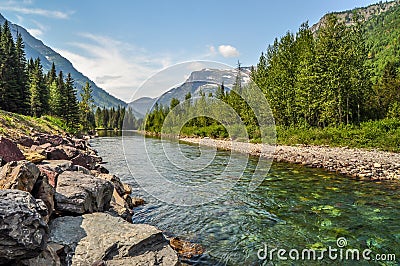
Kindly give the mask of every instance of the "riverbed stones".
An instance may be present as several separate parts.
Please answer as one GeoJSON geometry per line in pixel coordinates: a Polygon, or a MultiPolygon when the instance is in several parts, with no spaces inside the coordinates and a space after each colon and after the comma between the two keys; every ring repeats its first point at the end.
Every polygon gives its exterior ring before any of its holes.
{"type": "Polygon", "coordinates": [[[247,153],[256,156],[262,156],[275,161],[299,164],[316,168],[322,168],[328,171],[350,176],[361,179],[376,180],[384,180],[399,179],[400,175],[400,153],[385,152],[376,150],[370,150],[345,147],[330,147],[326,145],[316,146],[305,145],[287,146],[282,145],[274,146],[263,144],[253,144],[237,142],[233,145],[231,141],[210,139],[202,140],[198,138],[181,138],[180,140],[185,141],[190,143],[201,144],[227,150],[234,150],[238,152],[247,153]],[[267,153],[260,153],[263,149],[267,153]]]}
{"type": "Polygon", "coordinates": [[[18,161],[23,160],[26,158],[25,157],[15,143],[9,139],[0,136],[0,156],[5,162],[18,161]]]}
{"type": "Polygon", "coordinates": [[[27,192],[18,190],[10,190],[0,190],[0,248],[0,264],[13,265],[16,261],[24,259],[29,259],[39,255],[44,250],[47,238],[47,233],[48,229],[47,225],[43,220],[41,214],[39,213],[41,208],[31,194],[27,192]]]}
{"type": "Polygon", "coordinates": [[[69,252],[72,265],[93,265],[93,263],[100,265],[178,265],[178,258],[176,254],[168,244],[161,231],[152,226],[143,224],[132,224],[127,222],[120,218],[104,213],[94,213],[76,217],[63,217],[57,218],[50,224],[51,232],[49,241],[55,243],[65,246],[69,252]]]}
{"type": "Polygon", "coordinates": [[[40,171],[36,165],[28,161],[13,161],[8,163],[1,168],[0,175],[0,189],[16,189],[31,192],[37,179],[40,175],[40,171]]]}
{"type": "Polygon", "coordinates": [[[200,244],[193,243],[188,241],[186,241],[178,237],[175,237],[170,239],[170,244],[173,249],[178,252],[179,255],[185,258],[189,259],[193,257],[198,256],[203,254],[205,250],[204,249],[200,244]]]}
{"type": "Polygon", "coordinates": [[[114,188],[112,184],[109,181],[89,175],[78,172],[66,171],[58,176],[58,178],[55,196],[55,207],[58,212],[64,213],[81,214],[107,210],[111,199],[114,188]]]}

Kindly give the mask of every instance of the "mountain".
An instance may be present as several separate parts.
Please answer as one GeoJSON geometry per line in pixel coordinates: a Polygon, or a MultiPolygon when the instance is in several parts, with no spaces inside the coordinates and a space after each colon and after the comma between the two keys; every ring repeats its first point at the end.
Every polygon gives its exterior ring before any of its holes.
{"type": "Polygon", "coordinates": [[[128,105],[131,109],[132,107],[133,114],[138,118],[143,118],[146,114],[151,108],[157,99],[148,97],[142,97],[128,104],[130,105],[128,105]]]}
{"type": "MultiPolygon", "coordinates": [[[[222,70],[220,69],[204,69],[192,72],[188,79],[181,85],[177,87],[170,90],[162,95],[157,99],[157,103],[164,105],[169,105],[173,97],[180,101],[184,101],[186,94],[190,92],[192,96],[192,98],[201,97],[201,93],[205,93],[206,97],[210,92],[215,96],[216,91],[219,85],[224,84],[226,90],[230,90],[235,82],[237,73],[237,70],[233,69],[222,70]]],[[[242,68],[241,77],[242,84],[249,82],[250,78],[250,68],[242,68]]]]}
{"type": "MultiPolygon", "coordinates": [[[[201,97],[201,93],[205,93],[206,97],[210,93],[215,96],[218,86],[223,83],[228,92],[233,86],[236,80],[237,70],[233,69],[228,69],[224,70],[218,69],[203,69],[199,71],[193,71],[183,84],[168,91],[161,95],[160,97],[156,98],[143,97],[130,103],[129,106],[133,109],[134,113],[140,114],[140,117],[144,117],[148,110],[157,102],[159,105],[168,106],[173,98],[177,99],[181,102],[185,100],[185,95],[190,92],[193,98],[201,97]]],[[[250,67],[243,67],[241,73],[241,79],[243,85],[250,81],[250,67]]]]}
{"type": "Polygon", "coordinates": [[[365,21],[367,21],[374,17],[379,16],[379,15],[388,11],[399,4],[399,0],[395,1],[383,2],[382,1],[376,4],[373,4],[366,7],[361,7],[350,10],[343,11],[339,12],[335,12],[324,15],[318,22],[311,27],[311,32],[315,32],[326,22],[326,17],[330,14],[335,14],[340,21],[344,21],[346,25],[354,25],[353,18],[354,14],[360,15],[365,21]]]}
{"type": "MultiPolygon", "coordinates": [[[[400,1],[382,2],[365,7],[346,11],[333,13],[338,17],[340,21],[344,21],[347,26],[353,25],[352,19],[355,13],[356,14],[360,15],[364,20],[361,25],[363,29],[368,56],[368,60],[366,61],[367,67],[371,70],[372,80],[374,84],[380,78],[387,63],[393,63],[398,66],[398,71],[400,71],[400,1]]],[[[321,18],[319,22],[312,26],[311,29],[315,34],[321,26],[326,20],[327,14],[321,18]]]]}
{"type": "MultiPolygon", "coordinates": [[[[80,93],[82,88],[88,80],[93,90],[93,96],[95,104],[102,107],[117,107],[118,105],[125,106],[125,102],[111,95],[101,88],[100,88],[92,81],[73,67],[72,63],[39,40],[34,37],[24,28],[18,25],[9,22],[10,27],[13,37],[16,38],[17,33],[20,33],[24,41],[26,55],[27,59],[32,58],[40,58],[44,71],[46,72],[50,70],[54,61],[57,71],[63,71],[64,74],[71,73],[72,77],[74,78],[78,93],[77,94],[78,98],[80,98],[80,93]]],[[[6,20],[0,13],[0,24],[3,25],[6,20]]]]}

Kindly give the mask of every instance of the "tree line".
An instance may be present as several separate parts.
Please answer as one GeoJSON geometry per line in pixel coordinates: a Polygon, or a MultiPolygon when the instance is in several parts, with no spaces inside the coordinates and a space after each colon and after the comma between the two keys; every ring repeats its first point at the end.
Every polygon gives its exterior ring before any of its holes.
{"type": "Polygon", "coordinates": [[[265,112],[257,117],[248,102],[257,103],[256,95],[251,93],[253,84],[242,85],[241,80],[241,68],[239,63],[236,79],[232,89],[227,90],[223,84],[219,85],[215,93],[215,97],[211,92],[207,96],[204,92],[200,92],[200,97],[193,98],[190,92],[186,94],[183,104],[177,98],[172,98],[169,106],[163,106],[156,103],[152,111],[145,117],[144,130],[158,133],[162,132],[167,134],[178,133],[181,135],[187,135],[208,136],[218,138],[246,138],[245,130],[251,139],[258,140],[261,138],[261,134],[260,121],[264,125],[270,124],[272,120],[272,114],[263,106],[257,105],[265,112]]]}
{"type": "MultiPolygon", "coordinates": [[[[218,88],[215,96],[233,108],[240,117],[245,125],[251,138],[256,139],[260,137],[260,128],[256,117],[253,111],[241,95],[255,85],[261,89],[267,99],[273,114],[276,125],[284,127],[315,127],[322,128],[350,124],[357,125],[364,121],[386,118],[400,118],[400,81],[399,64],[395,62],[387,62],[382,74],[375,82],[372,77],[365,37],[361,18],[354,14],[352,26],[347,26],[331,13],[326,18],[323,24],[317,32],[312,32],[307,23],[303,23],[295,34],[288,32],[281,38],[276,38],[273,44],[269,46],[266,52],[262,54],[256,67],[252,67],[250,84],[243,86],[240,82],[240,64],[238,68],[238,76],[232,90],[226,91],[222,83],[218,88]]],[[[222,130],[220,123],[208,117],[198,117],[188,122],[182,130],[197,135],[204,135],[220,137],[226,137],[226,130],[222,130]]],[[[173,107],[180,103],[177,99],[173,99],[169,107],[156,105],[152,112],[147,115],[144,127],[148,131],[160,132],[165,118],[173,107]]],[[[199,100],[192,102],[191,108],[195,109],[202,101],[214,106],[210,112],[220,109],[203,95],[199,100]]],[[[179,112],[173,115],[179,116],[179,112]]]]}
{"type": "MultiPolygon", "coordinates": [[[[81,101],[77,100],[77,91],[74,85],[74,80],[69,72],[66,77],[62,71],[57,72],[54,62],[51,68],[47,73],[44,73],[40,58],[27,60],[24,48],[24,44],[21,34],[17,33],[16,41],[13,39],[8,21],[6,21],[0,28],[0,109],[11,112],[38,117],[45,115],[55,116],[61,118],[66,123],[67,127],[74,131],[79,130],[88,131],[97,127],[122,129],[122,124],[125,114],[125,108],[111,109],[99,108],[94,112],[95,105],[92,96],[92,89],[88,81],[84,86],[80,95],[81,101]]],[[[134,116],[131,109],[127,111],[127,124],[131,127],[138,127],[138,122],[134,116]]]]}
{"type": "Polygon", "coordinates": [[[353,25],[347,26],[331,13],[326,18],[324,24],[316,33],[312,32],[306,23],[302,25],[296,34],[288,33],[268,47],[267,52],[262,54],[256,68],[252,69],[252,78],[264,92],[272,108],[277,124],[285,126],[297,126],[302,125],[323,127],[344,124],[358,124],[363,121],[374,119],[382,119],[398,111],[399,95],[400,76],[396,69],[400,66],[388,61],[382,76],[378,78],[376,83],[372,82],[368,53],[364,35],[366,29],[362,27],[361,18],[354,14],[353,25]]]}
{"type": "Polygon", "coordinates": [[[96,128],[101,129],[117,129],[121,130],[123,129],[134,130],[139,128],[142,123],[142,119],[138,119],[134,116],[132,108],[127,108],[127,111],[125,107],[118,106],[117,110],[113,107],[109,109],[102,107],[104,108],[97,107],[94,116],[94,124],[96,128]]]}
{"type": "Polygon", "coordinates": [[[26,60],[23,40],[21,34],[17,34],[15,43],[7,20],[1,28],[0,35],[0,104],[1,110],[39,117],[43,115],[52,115],[60,117],[65,120],[66,124],[70,127],[74,127],[79,124],[80,120],[79,106],[74,85],[74,81],[69,72],[66,77],[61,70],[57,75],[54,62],[50,71],[45,74],[39,58],[35,59],[26,60]]]}

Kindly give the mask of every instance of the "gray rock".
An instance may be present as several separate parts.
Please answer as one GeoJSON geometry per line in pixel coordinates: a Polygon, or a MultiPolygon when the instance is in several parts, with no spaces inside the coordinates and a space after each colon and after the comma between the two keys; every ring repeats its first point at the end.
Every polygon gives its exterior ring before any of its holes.
{"type": "Polygon", "coordinates": [[[55,188],[49,184],[49,180],[48,180],[47,176],[40,176],[37,181],[31,193],[37,199],[41,199],[44,203],[46,207],[47,211],[47,215],[42,215],[44,220],[48,222],[54,208],[54,200],[55,188]]]}
{"type": "Polygon", "coordinates": [[[96,160],[93,156],[80,153],[75,157],[71,159],[72,163],[75,165],[79,165],[91,170],[95,169],[96,161],[96,160]]]}
{"type": "Polygon", "coordinates": [[[65,246],[71,253],[66,257],[71,259],[72,265],[93,265],[94,262],[101,266],[102,260],[108,265],[177,265],[178,261],[177,255],[168,244],[161,231],[152,226],[143,224],[132,224],[127,222],[120,218],[104,213],[94,213],[92,214],[86,214],[80,217],[61,217],[54,220],[50,225],[51,233],[49,241],[65,246]]]}
{"type": "Polygon", "coordinates": [[[35,199],[28,192],[17,190],[0,190],[0,264],[10,263],[10,261],[28,259],[38,256],[44,249],[46,244],[48,227],[46,223],[42,220],[41,212],[43,207],[39,206],[35,199]]]}
{"type": "Polygon", "coordinates": [[[111,182],[114,186],[115,189],[118,193],[121,196],[125,195],[125,192],[123,184],[120,180],[116,175],[108,174],[98,174],[97,177],[111,182]]]}
{"type": "Polygon", "coordinates": [[[0,189],[17,189],[29,192],[31,192],[40,174],[40,171],[36,165],[28,161],[12,161],[3,166],[0,172],[0,189]]]}
{"type": "Polygon", "coordinates": [[[60,258],[59,257],[55,248],[56,247],[57,247],[56,243],[51,245],[47,245],[45,250],[40,253],[39,256],[35,257],[31,259],[22,260],[21,263],[22,265],[31,266],[61,266],[60,258]]]}
{"type": "Polygon", "coordinates": [[[65,171],[71,170],[73,166],[72,162],[68,160],[44,160],[40,165],[46,166],[59,174],[65,171]]]}
{"type": "Polygon", "coordinates": [[[57,186],[55,196],[55,208],[58,212],[80,214],[107,210],[112,196],[114,187],[109,181],[78,172],[66,171],[58,176],[57,186]]]}

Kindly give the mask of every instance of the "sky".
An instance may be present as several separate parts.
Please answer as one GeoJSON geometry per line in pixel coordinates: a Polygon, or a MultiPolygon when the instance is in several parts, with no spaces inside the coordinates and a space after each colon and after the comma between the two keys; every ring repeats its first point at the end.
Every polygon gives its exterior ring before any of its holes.
{"type": "Polygon", "coordinates": [[[124,101],[132,100],[133,91],[136,91],[134,98],[145,96],[156,97],[155,92],[140,89],[147,79],[159,71],[175,64],[195,60],[206,60],[219,62],[234,67],[239,60],[243,66],[256,65],[260,55],[276,37],[282,36],[288,31],[295,32],[303,22],[308,21],[311,26],[328,12],[341,11],[369,5],[379,1],[369,0],[282,0],[278,1],[262,0],[237,1],[213,0],[192,1],[188,0],[149,0],[145,1],[125,0],[108,1],[96,0],[73,1],[69,0],[0,0],[0,13],[7,19],[25,28],[32,34],[73,63],[74,67],[94,81],[98,86],[124,101]]]}

